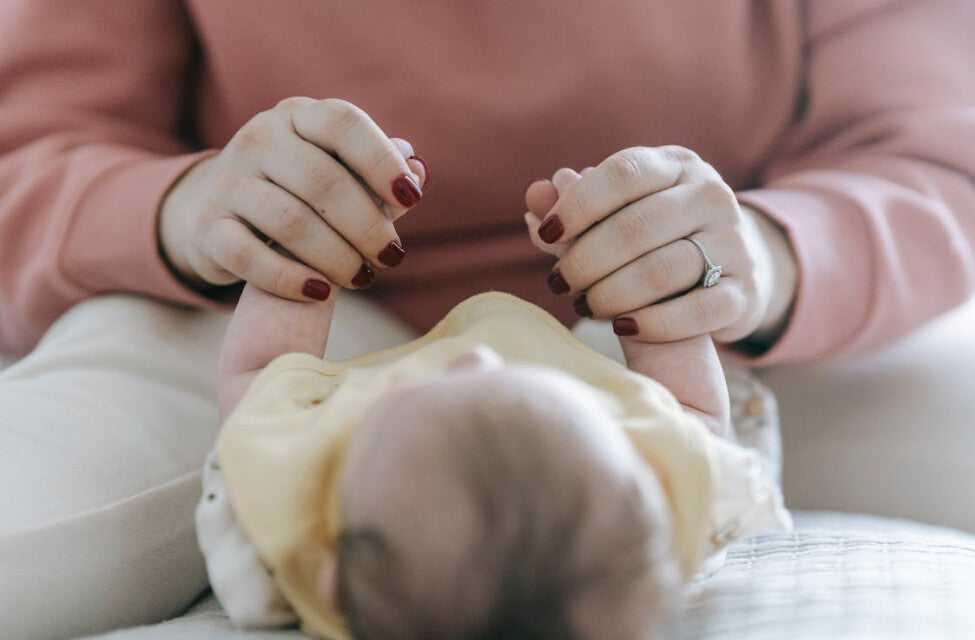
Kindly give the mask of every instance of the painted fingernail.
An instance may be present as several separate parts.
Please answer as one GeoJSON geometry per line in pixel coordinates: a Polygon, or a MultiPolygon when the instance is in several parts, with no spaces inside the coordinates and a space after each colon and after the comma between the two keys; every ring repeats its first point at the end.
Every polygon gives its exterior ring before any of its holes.
{"type": "Polygon", "coordinates": [[[403,174],[394,180],[392,186],[393,193],[398,202],[404,207],[411,207],[416,205],[422,198],[422,192],[409,176],[403,174]]]}
{"type": "Polygon", "coordinates": [[[306,296],[316,300],[323,301],[327,299],[331,292],[331,288],[329,284],[323,281],[316,279],[307,279],[303,286],[302,293],[306,296]]]}
{"type": "Polygon", "coordinates": [[[352,283],[359,289],[367,289],[372,285],[375,278],[374,272],[368,265],[363,264],[354,278],[353,276],[352,283]]]}
{"type": "Polygon", "coordinates": [[[612,324],[614,333],[619,336],[631,336],[637,334],[639,331],[637,323],[634,319],[627,317],[621,317],[614,320],[612,324]]]}
{"type": "Polygon", "coordinates": [[[423,189],[429,189],[432,185],[432,179],[428,164],[421,156],[416,155],[412,155],[409,159],[414,160],[418,162],[423,166],[424,170],[424,178],[423,189]]]}
{"type": "Polygon", "coordinates": [[[545,242],[551,244],[556,242],[562,235],[564,231],[563,225],[557,215],[553,215],[538,228],[538,236],[545,242]]]}
{"type": "Polygon", "coordinates": [[[552,292],[557,295],[562,295],[568,292],[570,288],[561,273],[559,269],[555,269],[547,276],[547,285],[552,292]]]}
{"type": "Polygon", "coordinates": [[[581,294],[573,301],[573,306],[575,313],[581,317],[587,318],[592,317],[593,314],[587,302],[586,294],[581,294]]]}
{"type": "Polygon", "coordinates": [[[406,253],[404,248],[397,241],[391,241],[378,255],[378,260],[384,265],[390,267],[394,267],[401,263],[406,253]]]}

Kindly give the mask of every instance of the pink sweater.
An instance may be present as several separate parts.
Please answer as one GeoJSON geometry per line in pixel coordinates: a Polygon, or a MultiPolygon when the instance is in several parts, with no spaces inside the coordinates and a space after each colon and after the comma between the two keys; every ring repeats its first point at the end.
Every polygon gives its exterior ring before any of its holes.
{"type": "Polygon", "coordinates": [[[574,317],[567,300],[551,296],[544,284],[552,260],[529,245],[522,219],[524,187],[564,165],[581,169],[626,146],[677,143],[696,150],[750,203],[786,227],[798,257],[801,282],[788,330],[761,362],[817,358],[883,344],[967,299],[975,287],[975,3],[971,0],[744,0],[657,2],[643,0],[459,2],[455,0],[325,2],[321,0],[138,0],[7,0],[0,9],[0,352],[24,353],[69,305],[101,291],[134,291],[188,305],[221,308],[184,287],[168,272],[157,251],[156,216],[166,189],[207,149],[218,149],[252,116],[291,95],[345,98],[366,109],[389,134],[408,138],[430,163],[436,184],[419,208],[397,224],[410,255],[400,267],[380,272],[373,294],[420,330],[428,328],[462,297],[491,288],[507,290],[541,305],[567,323],[574,317]]]}

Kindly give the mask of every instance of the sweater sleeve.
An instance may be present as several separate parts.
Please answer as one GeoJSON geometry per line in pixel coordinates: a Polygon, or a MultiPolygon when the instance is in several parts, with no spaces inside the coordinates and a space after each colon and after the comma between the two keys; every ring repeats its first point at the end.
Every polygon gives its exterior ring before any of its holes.
{"type": "Polygon", "coordinates": [[[804,110],[763,175],[761,188],[740,193],[739,199],[763,212],[784,228],[793,246],[800,274],[797,294],[787,329],[769,351],[751,360],[755,364],[815,359],[879,347],[967,300],[975,289],[975,4],[969,0],[879,0],[851,3],[841,0],[809,2],[804,110]]]}
{"type": "Polygon", "coordinates": [[[173,182],[207,152],[192,152],[177,136],[187,99],[187,78],[193,42],[181,4],[167,0],[116,2],[109,0],[11,0],[0,5],[0,353],[22,354],[30,349],[46,329],[67,307],[98,292],[132,291],[184,304],[215,308],[225,306],[197,294],[174,277],[160,255],[157,245],[156,217],[160,203],[173,182]]]}

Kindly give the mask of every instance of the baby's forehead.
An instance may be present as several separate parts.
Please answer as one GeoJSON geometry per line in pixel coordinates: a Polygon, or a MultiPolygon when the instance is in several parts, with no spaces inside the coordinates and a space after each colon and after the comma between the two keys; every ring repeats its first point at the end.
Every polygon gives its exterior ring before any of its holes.
{"type": "Polygon", "coordinates": [[[466,398],[473,395],[487,397],[492,393],[504,393],[506,397],[516,397],[520,396],[537,397],[540,393],[549,396],[563,396],[567,398],[577,398],[581,396],[591,396],[596,390],[581,379],[555,367],[530,362],[508,361],[502,366],[496,368],[455,372],[448,371],[427,381],[429,386],[443,389],[466,398]]]}

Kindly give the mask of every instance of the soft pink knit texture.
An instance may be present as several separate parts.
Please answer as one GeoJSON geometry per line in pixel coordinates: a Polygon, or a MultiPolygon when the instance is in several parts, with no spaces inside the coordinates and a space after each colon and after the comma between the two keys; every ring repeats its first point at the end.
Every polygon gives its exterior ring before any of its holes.
{"type": "Polygon", "coordinates": [[[246,120],[289,95],[345,98],[363,107],[389,134],[408,138],[430,164],[435,183],[420,206],[397,225],[409,253],[401,267],[381,271],[372,294],[419,329],[426,329],[466,295],[492,288],[509,291],[543,306],[568,324],[574,318],[568,300],[552,296],[543,284],[552,260],[529,245],[522,218],[525,186],[564,165],[582,169],[629,145],[681,144],[700,153],[747,202],[786,227],[798,257],[800,281],[794,311],[785,334],[758,362],[811,359],[881,345],[966,300],[975,288],[975,2],[968,0],[683,1],[626,0],[542,2],[527,0],[458,1],[174,0],[8,0],[0,8],[0,352],[24,353],[68,306],[101,291],[133,291],[188,305],[225,308],[192,292],[171,275],[157,251],[156,219],[160,202],[173,182],[205,152],[222,147],[246,120]]]}

